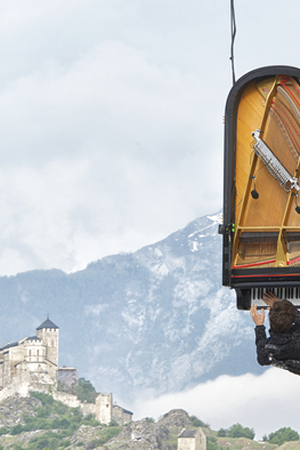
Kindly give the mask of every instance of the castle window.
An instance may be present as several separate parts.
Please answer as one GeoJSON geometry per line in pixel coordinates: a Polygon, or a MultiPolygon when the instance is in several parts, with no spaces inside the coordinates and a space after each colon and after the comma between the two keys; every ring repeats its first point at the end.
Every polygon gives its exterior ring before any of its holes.
{"type": "Polygon", "coordinates": [[[31,350],[29,350],[29,357],[31,354],[31,350]]]}
{"type": "Polygon", "coordinates": [[[37,355],[39,355],[39,350],[37,350],[37,355]]]}

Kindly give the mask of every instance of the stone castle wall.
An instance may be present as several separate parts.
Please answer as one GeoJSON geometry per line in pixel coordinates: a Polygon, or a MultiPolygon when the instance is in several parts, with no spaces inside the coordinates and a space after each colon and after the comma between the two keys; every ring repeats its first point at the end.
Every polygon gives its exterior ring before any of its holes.
{"type": "Polygon", "coordinates": [[[76,395],[70,394],[63,392],[56,391],[54,384],[52,385],[46,384],[25,382],[23,383],[14,382],[0,391],[0,402],[13,395],[17,394],[21,397],[29,397],[31,392],[41,392],[52,395],[55,400],[60,402],[71,408],[76,408],[80,407],[81,411],[84,416],[87,416],[91,414],[95,416],[96,420],[103,424],[109,425],[112,420],[116,420],[120,425],[124,425],[119,419],[119,417],[113,418],[113,410],[112,403],[113,401],[112,394],[98,394],[95,403],[80,402],[76,395]]]}

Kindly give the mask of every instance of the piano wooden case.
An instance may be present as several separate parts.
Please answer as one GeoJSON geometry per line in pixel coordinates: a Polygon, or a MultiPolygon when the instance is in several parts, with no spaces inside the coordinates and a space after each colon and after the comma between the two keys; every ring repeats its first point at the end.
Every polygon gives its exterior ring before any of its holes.
{"type": "Polygon", "coordinates": [[[300,185],[299,181],[300,145],[300,69],[286,66],[272,66],[254,70],[245,75],[235,83],[227,98],[225,117],[224,163],[224,200],[223,206],[224,222],[219,228],[219,233],[223,235],[223,285],[235,288],[237,295],[237,308],[249,310],[252,304],[265,306],[261,299],[264,291],[273,290],[277,296],[291,300],[296,306],[300,308],[300,185]]]}

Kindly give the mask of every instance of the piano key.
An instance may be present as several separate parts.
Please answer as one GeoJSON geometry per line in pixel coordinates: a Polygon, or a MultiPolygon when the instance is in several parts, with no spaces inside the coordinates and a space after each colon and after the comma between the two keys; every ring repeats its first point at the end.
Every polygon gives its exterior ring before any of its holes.
{"type": "Polygon", "coordinates": [[[251,288],[251,305],[255,305],[259,307],[259,308],[263,307],[267,307],[266,303],[262,300],[264,293],[268,292],[272,292],[281,299],[286,299],[292,302],[295,306],[300,307],[300,287],[278,287],[274,288],[251,288]]]}

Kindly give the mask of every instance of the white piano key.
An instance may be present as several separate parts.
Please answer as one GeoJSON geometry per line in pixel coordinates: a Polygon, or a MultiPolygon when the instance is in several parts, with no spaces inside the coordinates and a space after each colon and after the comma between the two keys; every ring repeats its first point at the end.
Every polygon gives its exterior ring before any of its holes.
{"type": "Polygon", "coordinates": [[[255,305],[260,308],[263,307],[267,307],[266,303],[262,299],[264,293],[268,291],[274,292],[275,295],[282,299],[286,299],[292,302],[295,306],[300,307],[300,287],[289,287],[287,288],[278,287],[270,289],[271,288],[251,288],[251,305],[255,305]]]}

